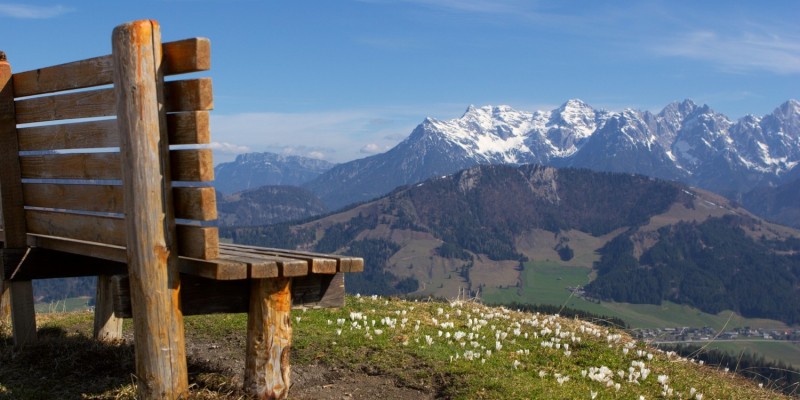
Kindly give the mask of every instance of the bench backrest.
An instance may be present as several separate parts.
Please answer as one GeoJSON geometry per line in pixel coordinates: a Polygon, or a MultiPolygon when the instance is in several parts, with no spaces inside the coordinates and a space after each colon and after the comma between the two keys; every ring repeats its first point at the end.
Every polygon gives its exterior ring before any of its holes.
{"type": "MultiPolygon", "coordinates": [[[[18,73],[0,81],[0,115],[0,173],[7,248],[22,247],[26,244],[116,261],[125,262],[126,231],[122,166],[126,150],[120,139],[117,117],[117,99],[115,95],[113,56],[108,55],[75,62],[18,73]],[[16,228],[24,230],[27,243],[14,243],[10,236],[16,228]]],[[[210,144],[209,111],[213,106],[210,77],[163,81],[163,108],[166,113],[166,128],[170,150],[167,162],[173,189],[165,198],[172,201],[177,227],[176,241],[179,256],[206,260],[218,258],[218,230],[206,223],[217,218],[214,188],[208,184],[214,180],[211,150],[206,145],[210,144]]],[[[196,38],[162,44],[164,77],[208,70],[210,66],[210,45],[207,39],[196,38]]]]}

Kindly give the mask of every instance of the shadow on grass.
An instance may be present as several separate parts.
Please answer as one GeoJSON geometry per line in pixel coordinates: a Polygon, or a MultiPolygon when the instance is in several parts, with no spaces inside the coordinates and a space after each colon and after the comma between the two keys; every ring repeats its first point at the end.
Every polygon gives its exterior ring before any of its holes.
{"type": "MultiPolygon", "coordinates": [[[[135,399],[135,358],[133,345],[122,343],[102,343],[83,335],[67,334],[64,329],[48,327],[38,329],[38,340],[36,344],[19,348],[14,347],[9,337],[0,335],[0,399],[135,399]]],[[[190,398],[212,399],[243,398],[239,388],[233,388],[223,372],[210,364],[189,359],[188,366],[191,389],[190,398]]]]}

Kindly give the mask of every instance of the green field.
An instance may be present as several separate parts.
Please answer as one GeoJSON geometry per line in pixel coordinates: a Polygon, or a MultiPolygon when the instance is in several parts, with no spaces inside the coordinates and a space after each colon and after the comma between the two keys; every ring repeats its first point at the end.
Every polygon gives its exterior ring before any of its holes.
{"type": "Polygon", "coordinates": [[[716,315],[703,312],[688,306],[665,302],[659,305],[606,302],[595,303],[572,295],[568,288],[582,286],[589,282],[590,269],[582,267],[564,267],[553,261],[527,262],[524,270],[521,274],[522,284],[521,288],[485,288],[483,298],[486,303],[506,304],[513,302],[532,304],[552,304],[619,318],[625,321],[633,328],[703,327],[707,326],[719,330],[748,326],[762,328],[785,328],[786,325],[778,321],[762,319],[743,318],[731,312],[722,312],[716,315]]]}
{"type": "Polygon", "coordinates": [[[733,354],[749,353],[763,355],[765,359],[772,361],[781,361],[796,368],[800,368],[800,345],[786,341],[764,340],[737,340],[733,341],[716,341],[709,344],[707,349],[714,349],[733,354]]]}
{"type": "Polygon", "coordinates": [[[35,303],[35,312],[41,314],[48,313],[54,313],[90,310],[89,302],[92,298],[88,297],[77,297],[75,298],[69,298],[58,301],[46,303],[35,303]]]}

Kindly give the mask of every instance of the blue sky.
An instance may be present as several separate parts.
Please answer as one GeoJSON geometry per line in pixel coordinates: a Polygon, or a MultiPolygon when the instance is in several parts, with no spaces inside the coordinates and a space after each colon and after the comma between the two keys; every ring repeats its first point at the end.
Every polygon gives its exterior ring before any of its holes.
{"type": "Polygon", "coordinates": [[[16,72],[110,53],[110,33],[117,24],[138,19],[154,19],[160,22],[164,42],[202,35],[211,39],[215,105],[212,120],[216,162],[227,161],[243,151],[267,151],[316,157],[339,163],[386,150],[407,136],[427,116],[445,120],[460,116],[469,105],[506,104],[525,111],[551,110],[571,98],[580,98],[595,107],[618,111],[628,107],[656,112],[672,101],[690,98],[736,119],[748,114],[765,115],[788,99],[800,96],[800,1],[533,1],[511,0],[416,0],[220,1],[216,0],[152,1],[34,1],[10,3],[0,1],[0,45],[16,72]]]}

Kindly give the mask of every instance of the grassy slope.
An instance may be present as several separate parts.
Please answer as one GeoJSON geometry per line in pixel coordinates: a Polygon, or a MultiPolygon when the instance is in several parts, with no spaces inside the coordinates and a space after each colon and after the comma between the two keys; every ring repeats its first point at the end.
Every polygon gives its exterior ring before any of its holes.
{"type": "MultiPolygon", "coordinates": [[[[763,389],[734,375],[664,354],[634,342],[623,332],[611,331],[579,321],[517,312],[466,302],[449,303],[413,302],[362,297],[349,299],[344,309],[295,312],[293,319],[295,337],[293,361],[296,365],[318,363],[388,375],[404,385],[434,391],[443,398],[469,399],[590,398],[594,392],[597,399],[658,398],[664,389],[659,377],[672,389],[673,398],[695,398],[699,392],[706,398],[753,399],[782,398],[777,394],[763,389]],[[605,366],[611,377],[599,372],[605,366]]],[[[78,397],[76,393],[86,393],[85,398],[130,399],[133,391],[128,374],[132,371],[131,350],[129,346],[99,346],[84,338],[91,328],[91,316],[86,313],[48,315],[40,319],[40,336],[47,332],[61,332],[54,340],[44,340],[44,347],[15,351],[8,343],[6,326],[0,346],[0,398],[34,399],[51,396],[78,397]],[[91,370],[89,377],[75,366],[104,361],[120,367],[91,370]],[[29,370],[46,368],[47,373],[32,378],[29,370]],[[49,349],[67,344],[68,348],[49,349]]],[[[221,345],[231,335],[244,335],[247,323],[244,315],[219,315],[186,318],[188,340],[219,340],[221,345]]],[[[191,374],[194,398],[232,399],[240,396],[222,376],[212,384],[200,374],[191,374]]]]}
{"type": "MultiPolygon", "coordinates": [[[[485,301],[491,303],[509,303],[514,301],[535,304],[547,304],[562,305],[603,315],[618,317],[624,320],[633,328],[664,328],[688,326],[731,330],[739,327],[768,328],[782,329],[788,327],[783,322],[771,320],[747,318],[728,312],[716,314],[705,313],[691,307],[668,302],[657,305],[604,302],[598,304],[571,295],[567,288],[588,284],[590,270],[582,267],[565,267],[552,260],[532,263],[527,263],[522,274],[523,289],[514,288],[506,289],[489,289],[482,295],[485,301]]],[[[737,354],[743,351],[756,352],[771,360],[780,360],[793,365],[800,365],[800,345],[789,343],[737,342],[728,342],[716,345],[721,349],[737,354]]]]}

